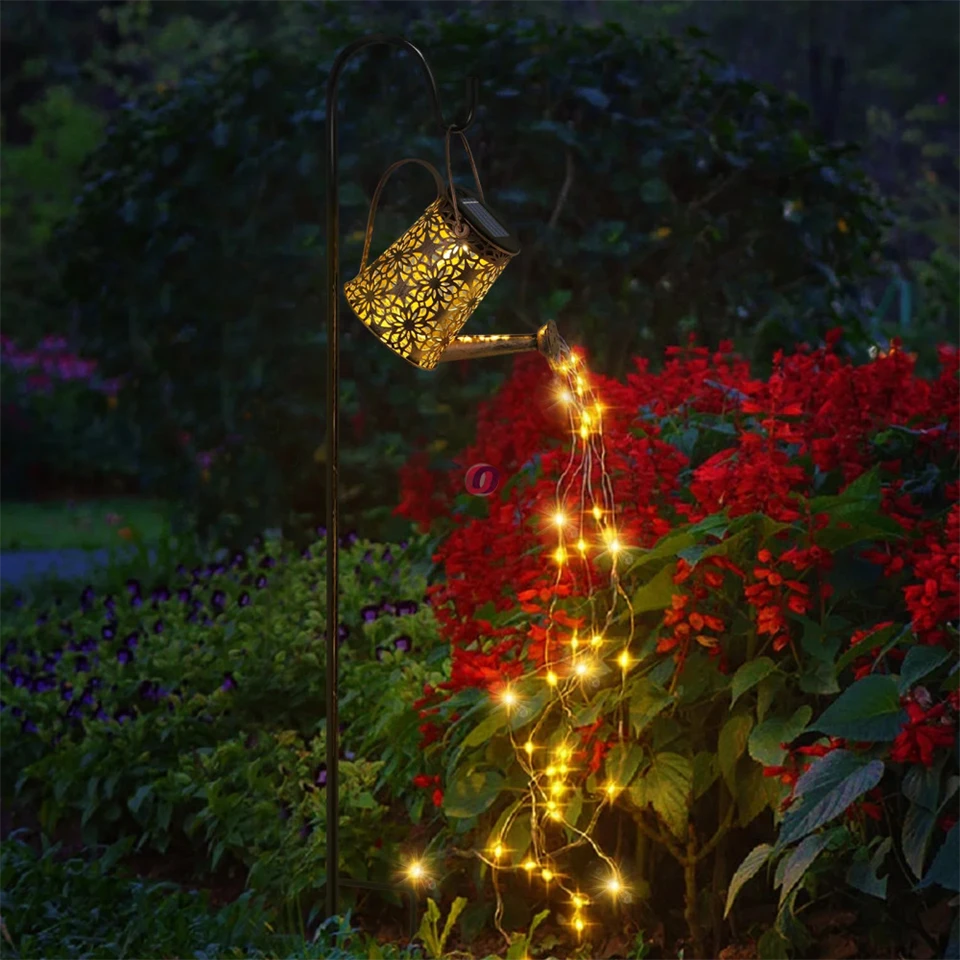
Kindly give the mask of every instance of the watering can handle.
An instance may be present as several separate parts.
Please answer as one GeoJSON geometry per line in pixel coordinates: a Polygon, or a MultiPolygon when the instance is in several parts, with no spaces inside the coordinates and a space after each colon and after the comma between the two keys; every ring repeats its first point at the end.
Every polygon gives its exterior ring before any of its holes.
{"type": "Polygon", "coordinates": [[[426,168],[433,176],[437,185],[438,198],[444,193],[444,184],[440,174],[429,162],[416,158],[407,158],[396,162],[389,166],[382,175],[374,193],[371,203],[359,273],[362,274],[366,268],[374,226],[375,216],[381,193],[390,175],[397,169],[407,163],[417,163],[426,168]]]}

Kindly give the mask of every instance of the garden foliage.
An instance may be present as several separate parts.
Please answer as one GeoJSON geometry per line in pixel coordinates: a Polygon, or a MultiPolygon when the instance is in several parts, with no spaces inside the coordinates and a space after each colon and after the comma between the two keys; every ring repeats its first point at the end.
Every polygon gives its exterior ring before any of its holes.
{"type": "MultiPolygon", "coordinates": [[[[558,478],[568,461],[569,428],[542,360],[522,358],[504,388],[478,415],[476,440],[448,475],[416,460],[406,468],[402,514],[445,533],[435,558],[446,577],[431,593],[452,656],[450,680],[423,690],[424,780],[434,777],[450,828],[486,850],[525,794],[527,781],[510,742],[522,743],[535,723],[540,744],[580,743],[575,759],[582,774],[564,808],[569,827],[584,829],[612,781],[621,791],[594,833],[609,854],[616,845],[632,888],[661,918],[669,901],[684,898],[686,934],[696,956],[716,955],[727,939],[722,917],[768,882],[780,892],[759,946],[761,956],[808,955],[815,938],[801,918],[823,898],[852,887],[873,923],[864,950],[879,949],[925,905],[944,904],[957,893],[958,677],[960,506],[958,502],[958,352],[953,346],[940,348],[941,373],[931,382],[916,377],[913,358],[898,347],[866,365],[852,365],[843,355],[838,330],[822,346],[776,355],[770,378],[758,378],[730,348],[675,347],[658,375],[640,358],[625,383],[592,378],[605,408],[606,463],[616,496],[618,538],[631,548],[619,575],[636,617],[634,664],[623,681],[615,665],[557,709],[545,695],[542,668],[548,617],[554,644],[584,624],[585,584],[551,560],[556,535],[548,529],[558,478]],[[486,501],[459,494],[463,464],[490,462],[510,481],[486,501]],[[489,703],[508,680],[528,709],[519,721],[489,703]]],[[[515,821],[504,843],[518,864],[530,842],[528,815],[515,821]]],[[[586,847],[563,865],[573,878],[588,877],[593,854],[586,847]]],[[[631,624],[621,615],[606,632],[608,651],[619,651],[631,624]]],[[[604,559],[590,560],[594,584],[603,582],[604,559]]]]}
{"type": "MultiPolygon", "coordinates": [[[[34,812],[48,836],[59,829],[78,829],[87,847],[129,839],[136,849],[152,856],[185,855],[193,878],[236,872],[275,905],[315,899],[324,876],[325,797],[323,543],[298,556],[280,552],[272,545],[178,574],[168,585],[131,582],[121,596],[104,596],[86,588],[76,605],[4,615],[0,726],[4,744],[2,783],[5,806],[34,812]]],[[[430,608],[422,604],[426,583],[422,544],[386,547],[361,541],[348,544],[342,556],[341,697],[343,731],[341,869],[359,879],[390,880],[404,831],[392,813],[403,800],[384,784],[406,784],[417,771],[417,714],[409,708],[425,682],[442,680],[442,654],[430,608]],[[389,719],[407,711],[408,731],[389,719]],[[382,715],[371,718],[374,703],[384,703],[382,715]]]]}
{"type": "MultiPolygon", "coordinates": [[[[747,79],[691,42],[627,37],[616,25],[576,30],[532,18],[488,23],[476,12],[459,10],[448,18],[417,21],[405,32],[429,54],[447,111],[457,110],[466,73],[483,78],[482,104],[472,140],[486,191],[520,234],[525,253],[492,290],[474,332],[530,330],[555,317],[568,338],[590,342],[601,368],[618,375],[628,350],[673,342],[676,330],[698,329],[711,343],[731,333],[766,339],[815,335],[825,323],[843,323],[859,335],[865,310],[856,286],[871,273],[879,235],[879,208],[850,148],[826,144],[809,130],[803,103],[747,79]]],[[[334,5],[315,46],[307,51],[268,41],[218,71],[201,72],[119,113],[87,169],[87,187],[58,247],[67,304],[78,312],[80,329],[109,372],[129,375],[121,406],[144,430],[143,461],[156,490],[189,500],[207,526],[223,513],[256,529],[290,519],[290,512],[318,513],[322,498],[324,308],[322,142],[325,82],[334,54],[366,28],[334,5]]],[[[446,436],[459,447],[464,416],[489,389],[497,364],[423,374],[402,367],[346,314],[343,331],[344,404],[351,442],[344,454],[343,509],[393,500],[394,474],[419,436],[446,436]]],[[[414,153],[443,166],[442,149],[419,71],[398,52],[380,48],[366,52],[344,75],[340,121],[344,279],[357,267],[372,188],[389,162],[414,153]]],[[[403,205],[386,196],[375,246],[399,235],[432,199],[428,184],[411,178],[403,205]]],[[[368,511],[367,523],[387,523],[388,510],[368,511]]]]}
{"type": "Polygon", "coordinates": [[[66,483],[80,486],[94,482],[111,482],[137,475],[137,444],[136,425],[116,414],[119,380],[103,378],[96,360],[76,355],[62,336],[47,336],[30,349],[5,336],[0,336],[0,409],[2,413],[4,496],[10,498],[36,496],[44,484],[66,483]]]}

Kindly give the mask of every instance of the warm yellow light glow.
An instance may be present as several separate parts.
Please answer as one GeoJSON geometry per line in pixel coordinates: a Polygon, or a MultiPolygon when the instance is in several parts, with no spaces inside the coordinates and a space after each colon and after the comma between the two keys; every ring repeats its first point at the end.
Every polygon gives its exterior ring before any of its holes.
{"type": "Polygon", "coordinates": [[[408,879],[414,882],[418,882],[424,879],[426,875],[425,867],[418,861],[415,861],[407,867],[407,875],[408,879]]]}
{"type": "Polygon", "coordinates": [[[616,796],[619,791],[619,789],[616,784],[611,783],[606,786],[605,791],[608,798],[612,799],[616,796]]]}
{"type": "Polygon", "coordinates": [[[528,740],[524,745],[524,749],[528,756],[532,756],[535,749],[535,747],[532,741],[528,740]]]}
{"type": "Polygon", "coordinates": [[[603,641],[603,637],[598,634],[594,634],[591,638],[591,646],[596,647],[601,645],[603,641]]]}
{"type": "Polygon", "coordinates": [[[600,507],[596,505],[593,506],[592,512],[594,519],[599,521],[602,516],[602,511],[600,507]]]}
{"type": "Polygon", "coordinates": [[[566,404],[570,404],[574,402],[574,398],[573,397],[568,390],[562,390],[559,395],[561,401],[566,404]]]}
{"type": "Polygon", "coordinates": [[[558,512],[554,515],[553,520],[554,524],[559,527],[563,527],[567,523],[567,519],[562,512],[558,512]]]}
{"type": "Polygon", "coordinates": [[[631,664],[631,659],[629,654],[626,650],[620,653],[617,659],[618,665],[624,670],[628,670],[631,664]]]}
{"type": "Polygon", "coordinates": [[[585,409],[582,413],[582,421],[584,424],[589,426],[591,424],[591,420],[589,412],[585,409]]]}
{"type": "Polygon", "coordinates": [[[565,789],[565,785],[558,781],[551,784],[551,795],[558,796],[562,795],[565,789]]]}
{"type": "Polygon", "coordinates": [[[543,869],[541,874],[542,878],[545,882],[550,882],[554,877],[553,872],[549,869],[543,869]]]}
{"type": "Polygon", "coordinates": [[[523,863],[523,869],[529,872],[533,871],[538,867],[535,861],[529,859],[523,863]]]}
{"type": "Polygon", "coordinates": [[[501,694],[501,700],[504,705],[509,708],[516,705],[517,701],[517,696],[509,687],[501,694]]]}
{"type": "Polygon", "coordinates": [[[583,920],[579,917],[577,917],[574,922],[574,926],[578,934],[584,930],[584,924],[583,920]]]}
{"type": "Polygon", "coordinates": [[[577,549],[581,554],[585,554],[586,550],[586,544],[583,539],[579,539],[576,545],[577,549]]]}
{"type": "Polygon", "coordinates": [[[589,903],[584,898],[577,894],[572,896],[572,902],[573,906],[577,909],[581,909],[589,903]]]}
{"type": "Polygon", "coordinates": [[[566,552],[563,547],[558,547],[554,554],[554,559],[558,564],[562,564],[566,561],[567,556],[566,552]]]}
{"type": "Polygon", "coordinates": [[[493,854],[494,858],[499,860],[503,853],[503,849],[502,844],[498,843],[493,847],[493,854]]]}
{"type": "Polygon", "coordinates": [[[584,677],[588,672],[588,668],[586,662],[581,661],[576,664],[574,669],[578,676],[584,677]]]}
{"type": "Polygon", "coordinates": [[[557,770],[555,766],[551,765],[546,768],[545,773],[548,778],[551,778],[557,775],[557,770]]]}
{"type": "Polygon", "coordinates": [[[562,760],[566,760],[570,759],[572,752],[570,748],[566,747],[559,747],[556,752],[558,759],[562,760]]]}
{"type": "Polygon", "coordinates": [[[580,427],[580,435],[582,439],[586,440],[589,436],[589,429],[585,424],[580,427]]]}
{"type": "Polygon", "coordinates": [[[575,630],[571,638],[570,643],[572,650],[576,651],[579,645],[579,639],[576,631],[575,630]]]}
{"type": "Polygon", "coordinates": [[[549,686],[556,686],[558,682],[558,678],[556,673],[551,670],[546,675],[546,681],[549,686]]]}
{"type": "Polygon", "coordinates": [[[616,538],[609,543],[608,548],[608,552],[612,555],[617,555],[621,550],[621,546],[620,542],[616,538]]]}
{"type": "Polygon", "coordinates": [[[613,875],[605,884],[605,888],[607,892],[614,896],[618,896],[623,890],[622,884],[619,878],[613,875]]]}

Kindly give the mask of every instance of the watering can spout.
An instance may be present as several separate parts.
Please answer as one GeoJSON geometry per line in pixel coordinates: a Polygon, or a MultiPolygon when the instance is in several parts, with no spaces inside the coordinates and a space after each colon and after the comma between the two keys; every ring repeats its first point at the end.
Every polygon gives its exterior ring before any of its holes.
{"type": "Polygon", "coordinates": [[[548,361],[556,362],[560,361],[562,342],[555,323],[551,320],[541,327],[536,334],[458,336],[451,342],[439,359],[439,363],[498,356],[535,350],[541,353],[548,361]]]}

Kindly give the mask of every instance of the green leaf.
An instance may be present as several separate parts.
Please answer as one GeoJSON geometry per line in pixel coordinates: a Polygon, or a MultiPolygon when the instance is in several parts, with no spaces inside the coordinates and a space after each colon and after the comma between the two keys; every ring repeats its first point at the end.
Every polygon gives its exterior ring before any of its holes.
{"type": "Polygon", "coordinates": [[[465,819],[480,815],[492,805],[504,784],[504,775],[494,771],[464,773],[458,776],[449,784],[444,794],[444,811],[450,818],[465,819]]]}
{"type": "Polygon", "coordinates": [[[780,849],[798,841],[841,814],[856,800],[879,783],[883,775],[884,763],[878,759],[869,761],[849,751],[836,750],[816,761],[797,783],[794,793],[797,799],[784,816],[777,845],[780,849]]]}
{"type": "Polygon", "coordinates": [[[631,799],[640,809],[651,804],[655,811],[675,836],[684,837],[686,832],[692,789],[693,770],[691,762],[679,754],[665,752],[655,754],[645,773],[630,788],[631,799]]]}
{"type": "Polygon", "coordinates": [[[601,110],[605,110],[610,105],[610,99],[602,90],[595,88],[591,88],[577,87],[574,92],[582,99],[601,110]]]}
{"type": "Polygon", "coordinates": [[[927,848],[937,820],[938,804],[943,765],[943,760],[930,768],[912,766],[907,772],[902,783],[902,790],[909,803],[903,822],[901,837],[901,847],[908,866],[918,880],[922,877],[927,848]]]}
{"type": "Polygon", "coordinates": [[[728,916],[735,899],[746,882],[753,878],[768,861],[773,848],[769,843],[762,843],[750,851],[738,867],[730,881],[724,913],[724,919],[728,916]]]}
{"type": "Polygon", "coordinates": [[[951,926],[947,945],[943,956],[945,960],[960,960],[960,913],[955,913],[951,926]]]}
{"type": "Polygon", "coordinates": [[[776,809],[780,798],[781,786],[778,779],[764,776],[762,767],[751,763],[746,772],[738,776],[736,783],[736,794],[738,822],[741,827],[747,827],[767,808],[776,809]]]}
{"type": "Polygon", "coordinates": [[[604,762],[608,780],[622,788],[626,788],[636,774],[644,755],[643,748],[637,744],[617,743],[607,754],[604,762]]]}
{"type": "Polygon", "coordinates": [[[639,735],[653,719],[657,717],[672,701],[672,697],[661,687],[645,680],[641,680],[640,684],[631,697],[629,709],[630,715],[630,720],[635,735],[639,735]]]}
{"type": "Polygon", "coordinates": [[[941,647],[936,647],[921,645],[915,645],[908,650],[901,667],[898,689],[901,695],[905,693],[921,679],[937,668],[950,657],[951,652],[941,647]]]}
{"type": "Polygon", "coordinates": [[[789,947],[789,942],[776,928],[770,927],[757,941],[758,960],[789,960],[790,956],[789,947]]]}
{"type": "Polygon", "coordinates": [[[662,569],[647,583],[638,588],[632,599],[632,606],[634,614],[665,609],[670,607],[675,589],[673,578],[676,567],[672,562],[662,569]]]}
{"type": "Polygon", "coordinates": [[[772,673],[777,667],[771,658],[761,657],[744,664],[737,670],[733,678],[731,692],[731,709],[735,704],[738,698],[772,673]]]}
{"type": "Polygon", "coordinates": [[[905,713],[900,706],[900,694],[896,682],[892,677],[883,675],[869,675],[858,680],[841,694],[814,724],[814,728],[829,735],[859,741],[890,741],[896,737],[905,719],[905,713]]]}
{"type": "Polygon", "coordinates": [[[566,805],[563,814],[568,841],[573,842],[575,835],[574,829],[577,825],[581,815],[583,807],[583,796],[581,792],[577,790],[566,805]]]}
{"type": "Polygon", "coordinates": [[[831,695],[837,693],[840,689],[836,675],[837,671],[833,664],[821,659],[812,659],[806,666],[800,678],[799,685],[802,692],[821,695],[831,695]]]}
{"type": "Polygon", "coordinates": [[[954,824],[941,847],[935,857],[927,874],[919,885],[919,889],[923,889],[935,884],[953,892],[960,892],[960,859],[957,855],[957,851],[960,846],[960,824],[954,824]]]}
{"type": "Polygon", "coordinates": [[[846,875],[846,882],[867,895],[886,900],[888,877],[878,878],[878,872],[892,847],[892,839],[888,837],[882,840],[871,860],[855,860],[850,866],[846,875]]]}
{"type": "Polygon", "coordinates": [[[693,776],[692,787],[694,800],[698,799],[704,795],[716,781],[720,772],[716,755],[708,751],[701,751],[693,758],[693,776]]]}
{"type": "Polygon", "coordinates": [[[731,792],[735,792],[735,771],[738,760],[744,753],[753,724],[752,718],[748,715],[742,714],[730,717],[721,730],[718,740],[718,761],[721,772],[731,792]]]}
{"type": "Polygon", "coordinates": [[[790,718],[771,718],[758,725],[750,734],[748,741],[748,751],[752,758],[765,766],[780,766],[787,753],[781,744],[790,743],[805,730],[812,716],[812,709],[805,705],[796,710],[790,718]]]}
{"type": "Polygon", "coordinates": [[[131,812],[136,815],[143,803],[153,791],[153,784],[144,784],[139,787],[134,794],[128,801],[127,805],[131,812]]]}
{"type": "Polygon", "coordinates": [[[440,951],[440,955],[442,955],[447,941],[456,921],[468,902],[467,898],[457,896],[450,908],[439,943],[440,951]]]}
{"type": "Polygon", "coordinates": [[[894,643],[909,632],[909,627],[895,623],[869,634],[839,657],[836,664],[837,674],[855,660],[886,644],[895,637],[894,643]]]}
{"type": "Polygon", "coordinates": [[[672,195],[670,189],[662,179],[658,178],[654,178],[644,182],[641,186],[640,194],[644,203],[651,204],[658,204],[663,203],[671,199],[672,195]]]}
{"type": "Polygon", "coordinates": [[[787,897],[829,842],[829,834],[814,834],[805,838],[790,854],[786,859],[782,877],[782,887],[780,897],[780,906],[782,907],[787,897]]]}

